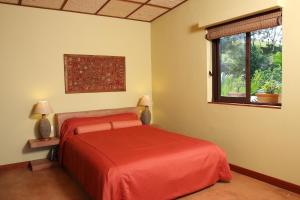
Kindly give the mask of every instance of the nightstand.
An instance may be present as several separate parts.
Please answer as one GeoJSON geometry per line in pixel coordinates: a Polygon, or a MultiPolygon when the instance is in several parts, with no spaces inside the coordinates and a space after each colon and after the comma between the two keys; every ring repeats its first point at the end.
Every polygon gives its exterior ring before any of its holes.
{"type": "MultiPolygon", "coordinates": [[[[46,140],[36,139],[30,139],[28,142],[31,149],[35,149],[45,147],[57,148],[56,147],[59,143],[59,138],[55,137],[51,137],[51,138],[46,140]]],[[[38,159],[40,160],[35,160],[30,162],[31,167],[32,171],[38,171],[44,169],[50,168],[58,165],[59,164],[55,161],[51,161],[47,159],[38,159]]]]}

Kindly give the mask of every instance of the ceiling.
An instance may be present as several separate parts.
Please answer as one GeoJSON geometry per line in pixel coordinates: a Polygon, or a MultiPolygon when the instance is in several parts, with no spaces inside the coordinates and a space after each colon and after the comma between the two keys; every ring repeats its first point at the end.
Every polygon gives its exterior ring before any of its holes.
{"type": "Polygon", "coordinates": [[[12,4],[22,6],[33,7],[65,11],[82,13],[102,16],[106,16],[134,20],[142,21],[151,22],[166,13],[178,6],[187,1],[188,0],[0,0],[0,3],[12,4]]]}

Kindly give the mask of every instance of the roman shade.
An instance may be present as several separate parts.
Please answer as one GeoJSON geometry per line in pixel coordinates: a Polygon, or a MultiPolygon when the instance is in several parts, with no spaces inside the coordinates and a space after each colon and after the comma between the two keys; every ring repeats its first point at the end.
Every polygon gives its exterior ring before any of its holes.
{"type": "Polygon", "coordinates": [[[255,31],[257,30],[269,28],[277,26],[282,24],[282,13],[281,9],[277,9],[277,10],[267,12],[267,13],[260,14],[231,22],[211,27],[207,28],[207,32],[206,39],[211,40],[217,39],[223,37],[242,33],[255,31]]]}

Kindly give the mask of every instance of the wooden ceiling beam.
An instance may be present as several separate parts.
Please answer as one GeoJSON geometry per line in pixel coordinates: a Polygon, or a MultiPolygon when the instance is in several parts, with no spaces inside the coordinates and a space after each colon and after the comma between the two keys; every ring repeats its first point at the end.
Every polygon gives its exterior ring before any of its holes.
{"type": "Polygon", "coordinates": [[[153,4],[146,4],[149,6],[160,8],[167,9],[169,10],[174,8],[171,7],[167,7],[153,4]]]}
{"type": "Polygon", "coordinates": [[[138,7],[126,16],[125,19],[129,19],[127,18],[129,17],[134,13],[140,9],[142,7],[150,2],[152,0],[149,0],[145,2],[139,5],[141,6],[138,7]]]}
{"type": "Polygon", "coordinates": [[[96,15],[108,4],[111,0],[107,0],[94,14],[96,15]]]}
{"type": "Polygon", "coordinates": [[[148,1],[150,3],[145,2],[145,3],[138,2],[131,0],[119,0],[122,1],[132,3],[143,5],[149,5],[149,6],[161,8],[166,9],[172,9],[172,7],[167,7],[154,4],[151,4],[150,1],[152,0],[148,1]]]}
{"type": "Polygon", "coordinates": [[[60,9],[61,10],[63,10],[68,1],[69,0],[65,0],[62,5],[60,9]]]}

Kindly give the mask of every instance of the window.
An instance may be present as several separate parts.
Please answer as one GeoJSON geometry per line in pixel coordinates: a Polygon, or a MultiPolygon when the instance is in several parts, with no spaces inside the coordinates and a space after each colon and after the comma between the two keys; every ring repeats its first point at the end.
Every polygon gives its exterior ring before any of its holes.
{"type": "Polygon", "coordinates": [[[263,104],[280,105],[279,100],[282,84],[282,37],[281,14],[281,10],[277,10],[245,19],[208,29],[207,38],[211,40],[213,45],[213,70],[212,74],[213,84],[213,101],[218,102],[240,103],[249,104],[263,104]]]}

